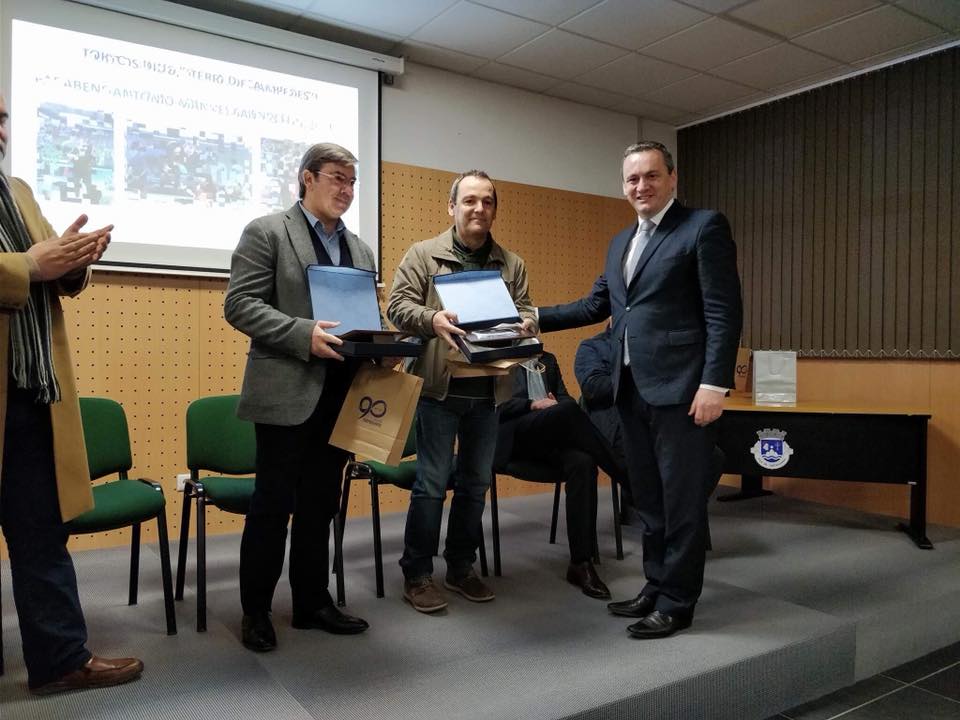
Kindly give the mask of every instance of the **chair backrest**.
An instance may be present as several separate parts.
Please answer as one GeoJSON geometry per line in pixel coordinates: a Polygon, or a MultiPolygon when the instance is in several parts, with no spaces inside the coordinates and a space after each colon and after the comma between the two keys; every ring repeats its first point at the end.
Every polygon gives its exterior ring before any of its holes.
{"type": "Polygon", "coordinates": [[[89,469],[92,480],[114,473],[125,474],[131,469],[132,463],[128,426],[123,408],[118,402],[107,398],[81,397],[79,402],[89,469]]]}
{"type": "Polygon", "coordinates": [[[417,453],[417,439],[416,428],[417,424],[415,416],[410,428],[403,452],[402,457],[408,457],[417,453]]]}
{"type": "Polygon", "coordinates": [[[207,470],[232,475],[255,473],[256,447],[254,426],[252,422],[239,419],[235,414],[239,395],[208,396],[195,400],[187,408],[186,423],[187,465],[191,471],[207,470]]]}

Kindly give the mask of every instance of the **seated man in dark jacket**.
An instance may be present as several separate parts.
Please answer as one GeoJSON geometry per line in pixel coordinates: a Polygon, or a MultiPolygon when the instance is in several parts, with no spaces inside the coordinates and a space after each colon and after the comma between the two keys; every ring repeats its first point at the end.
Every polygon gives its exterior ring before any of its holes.
{"type": "MultiPolygon", "coordinates": [[[[602,332],[581,342],[577,350],[574,363],[574,374],[580,386],[582,403],[590,419],[610,446],[617,461],[625,468],[626,464],[620,416],[614,402],[610,357],[610,329],[609,324],[602,332]]],[[[621,487],[621,523],[632,524],[632,518],[635,513],[630,485],[625,472],[616,477],[611,476],[621,487]]]]}
{"type": "Polygon", "coordinates": [[[571,558],[566,580],[580,588],[588,596],[604,600],[610,596],[609,590],[599,577],[591,561],[596,541],[597,486],[598,465],[607,473],[618,472],[612,453],[587,416],[566,390],[555,356],[545,351],[536,370],[528,369],[537,361],[526,363],[514,372],[514,396],[500,407],[500,422],[494,468],[501,469],[511,460],[530,460],[552,465],[565,484],[566,504],[566,522],[571,558]]]}
{"type": "MultiPolygon", "coordinates": [[[[610,357],[610,325],[602,332],[581,342],[575,355],[574,372],[581,389],[583,403],[590,419],[612,449],[614,458],[625,470],[626,464],[620,416],[614,402],[610,357]]],[[[631,486],[625,471],[619,476],[610,476],[621,484],[621,523],[632,524],[632,517],[636,512],[632,497],[631,486]]],[[[710,476],[707,494],[712,493],[720,480],[725,460],[724,452],[717,445],[713,452],[714,473],[710,476]]],[[[707,549],[713,549],[707,525],[707,549]]]]}

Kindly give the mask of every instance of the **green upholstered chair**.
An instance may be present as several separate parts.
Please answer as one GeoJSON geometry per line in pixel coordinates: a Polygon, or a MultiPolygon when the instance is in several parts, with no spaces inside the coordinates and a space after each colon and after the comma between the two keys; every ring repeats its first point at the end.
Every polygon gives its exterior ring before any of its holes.
{"type": "Polygon", "coordinates": [[[127,423],[123,407],[114,400],[105,398],[81,397],[79,401],[91,480],[116,473],[119,478],[93,487],[94,508],[69,522],[66,529],[74,535],[109,531],[130,526],[132,531],[128,601],[131,606],[137,603],[139,570],[141,523],[156,519],[166,616],[167,634],[174,635],[176,631],[164,494],[160,485],[145,479],[130,479],[128,473],[133,464],[127,423]]]}
{"type": "MultiPolygon", "coordinates": [[[[349,493],[352,480],[369,480],[375,561],[376,596],[380,598],[384,597],[383,569],[379,493],[379,486],[385,484],[392,485],[408,491],[412,489],[417,474],[416,449],[416,421],[412,425],[403,451],[401,460],[397,466],[393,466],[370,460],[363,462],[351,460],[346,467],[344,488],[341,499],[341,507],[336,526],[338,537],[336,545],[335,563],[338,568],[338,582],[342,576],[342,535],[349,498],[349,493]]],[[[488,572],[484,541],[481,534],[479,553],[482,575],[487,576],[488,572]]],[[[447,488],[452,489],[453,476],[447,488]]]]}
{"type": "Polygon", "coordinates": [[[254,424],[236,417],[238,395],[201,397],[189,404],[186,414],[186,441],[187,461],[190,477],[184,486],[176,585],[176,600],[183,600],[191,507],[192,501],[196,500],[197,632],[206,631],[206,555],[205,510],[207,505],[212,505],[224,511],[239,514],[247,513],[254,486],[256,450],[254,424]],[[216,473],[211,476],[200,478],[202,471],[216,473]]]}

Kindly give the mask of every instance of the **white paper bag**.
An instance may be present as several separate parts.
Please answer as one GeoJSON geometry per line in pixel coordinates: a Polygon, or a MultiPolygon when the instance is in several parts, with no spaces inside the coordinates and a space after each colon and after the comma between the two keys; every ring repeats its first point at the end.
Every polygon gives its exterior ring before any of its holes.
{"type": "Polygon", "coordinates": [[[797,403],[796,351],[758,351],[754,350],[753,358],[754,405],[787,405],[797,403]]]}

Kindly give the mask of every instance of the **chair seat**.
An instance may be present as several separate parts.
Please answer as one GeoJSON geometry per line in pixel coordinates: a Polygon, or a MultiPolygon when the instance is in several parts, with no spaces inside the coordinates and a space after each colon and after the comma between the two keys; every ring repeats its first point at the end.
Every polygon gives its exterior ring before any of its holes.
{"type": "Polygon", "coordinates": [[[94,502],[94,508],[72,520],[67,526],[69,533],[74,534],[101,532],[120,528],[154,518],[163,510],[165,503],[163,494],[150,485],[135,479],[122,479],[92,487],[94,502]]]}
{"type": "Polygon", "coordinates": [[[217,476],[209,476],[200,479],[204,489],[207,502],[224,511],[240,514],[246,514],[249,508],[251,495],[254,489],[255,479],[251,477],[217,476]]]}
{"type": "Polygon", "coordinates": [[[366,463],[371,469],[379,484],[391,484],[401,488],[409,490],[412,489],[416,476],[417,468],[417,464],[416,460],[401,461],[397,466],[386,465],[375,461],[367,461],[366,463]]]}
{"type": "Polygon", "coordinates": [[[510,459],[503,468],[497,468],[495,472],[528,481],[542,483],[555,484],[563,480],[559,466],[555,468],[552,463],[534,460],[510,459]]]}

